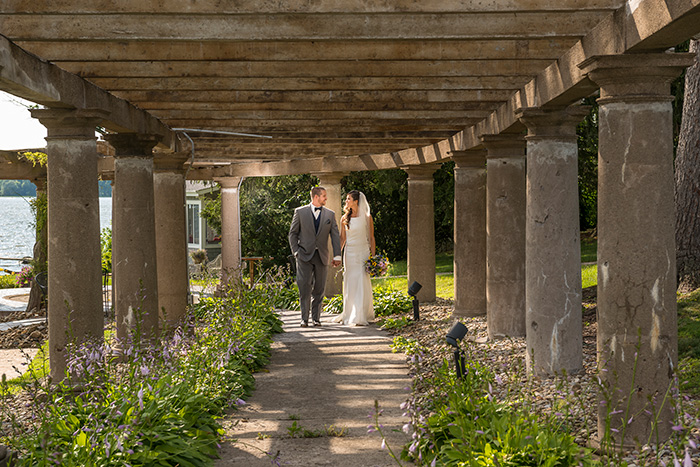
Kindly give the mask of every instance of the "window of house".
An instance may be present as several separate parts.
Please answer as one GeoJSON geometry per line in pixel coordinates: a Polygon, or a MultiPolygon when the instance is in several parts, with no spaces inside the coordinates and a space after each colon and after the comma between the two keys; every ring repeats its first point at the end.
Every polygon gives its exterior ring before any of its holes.
{"type": "Polygon", "coordinates": [[[187,204],[187,226],[188,244],[200,245],[200,219],[199,215],[200,207],[198,204],[187,204]]]}

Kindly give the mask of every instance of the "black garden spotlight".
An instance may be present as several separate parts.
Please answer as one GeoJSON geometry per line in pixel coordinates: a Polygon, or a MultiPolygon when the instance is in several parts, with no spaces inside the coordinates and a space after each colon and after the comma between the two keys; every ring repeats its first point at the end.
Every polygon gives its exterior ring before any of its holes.
{"type": "Polygon", "coordinates": [[[422,289],[422,285],[415,280],[408,289],[408,295],[413,297],[413,315],[414,321],[419,320],[419,302],[416,297],[417,293],[422,289]]]}
{"type": "Polygon", "coordinates": [[[468,331],[465,325],[459,322],[455,322],[454,324],[447,334],[446,339],[447,343],[454,348],[454,355],[456,371],[457,375],[460,379],[464,377],[465,371],[465,361],[460,348],[459,343],[466,335],[468,331]]]}

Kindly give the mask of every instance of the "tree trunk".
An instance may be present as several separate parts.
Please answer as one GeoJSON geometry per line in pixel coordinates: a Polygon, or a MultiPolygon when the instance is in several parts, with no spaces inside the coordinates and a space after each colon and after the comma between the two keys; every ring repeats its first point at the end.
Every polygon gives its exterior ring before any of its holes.
{"type": "MultiPolygon", "coordinates": [[[[48,226],[46,221],[47,217],[46,204],[47,199],[46,194],[46,180],[36,180],[32,182],[37,186],[37,197],[34,206],[36,233],[36,240],[33,250],[33,256],[34,274],[47,270],[47,250],[48,240],[47,236],[48,226]]],[[[45,307],[47,296],[46,298],[35,280],[32,280],[29,298],[26,310],[26,312],[39,311],[45,307]]]]}
{"type": "MultiPolygon", "coordinates": [[[[34,311],[39,312],[43,306],[44,300],[43,294],[36,282],[36,280],[32,280],[30,284],[30,292],[26,310],[26,312],[30,312],[34,311]]],[[[37,241],[34,246],[33,253],[34,261],[41,260],[42,250],[40,241],[37,241]]],[[[45,256],[44,261],[45,263],[45,256]]]]}
{"type": "Polygon", "coordinates": [[[681,126],[675,164],[676,204],[676,225],[678,288],[679,292],[686,292],[700,287],[700,40],[690,40],[690,52],[696,54],[696,63],[686,71],[684,101],[681,126]]]}

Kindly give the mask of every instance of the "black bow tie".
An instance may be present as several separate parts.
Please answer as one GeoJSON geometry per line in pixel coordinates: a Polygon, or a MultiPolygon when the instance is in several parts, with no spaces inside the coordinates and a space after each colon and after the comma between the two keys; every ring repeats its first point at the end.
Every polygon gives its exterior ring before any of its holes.
{"type": "Polygon", "coordinates": [[[323,208],[321,207],[315,207],[315,209],[314,207],[315,211],[319,211],[323,208]]]}

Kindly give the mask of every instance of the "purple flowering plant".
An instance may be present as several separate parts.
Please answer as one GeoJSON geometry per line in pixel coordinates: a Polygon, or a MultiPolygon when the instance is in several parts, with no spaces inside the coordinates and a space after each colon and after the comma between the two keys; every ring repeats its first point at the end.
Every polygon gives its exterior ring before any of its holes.
{"type": "Polygon", "coordinates": [[[18,465],[106,466],[147,465],[210,465],[223,434],[219,421],[225,410],[243,405],[253,386],[252,372],[267,364],[272,333],[282,327],[264,288],[202,300],[187,321],[190,325],[163,333],[158,339],[143,335],[140,324],[121,342],[109,330],[104,339],[79,343],[74,341],[68,347],[67,370],[63,381],[51,383],[40,371],[29,371],[20,384],[4,381],[0,387],[0,418],[8,421],[0,424],[0,441],[13,452],[18,465]],[[15,404],[13,396],[18,390],[31,392],[30,418],[22,420],[10,413],[15,404]]]}
{"type": "Polygon", "coordinates": [[[18,287],[29,287],[34,276],[34,268],[30,265],[26,265],[28,266],[23,266],[20,272],[16,274],[16,280],[18,287]]]}

